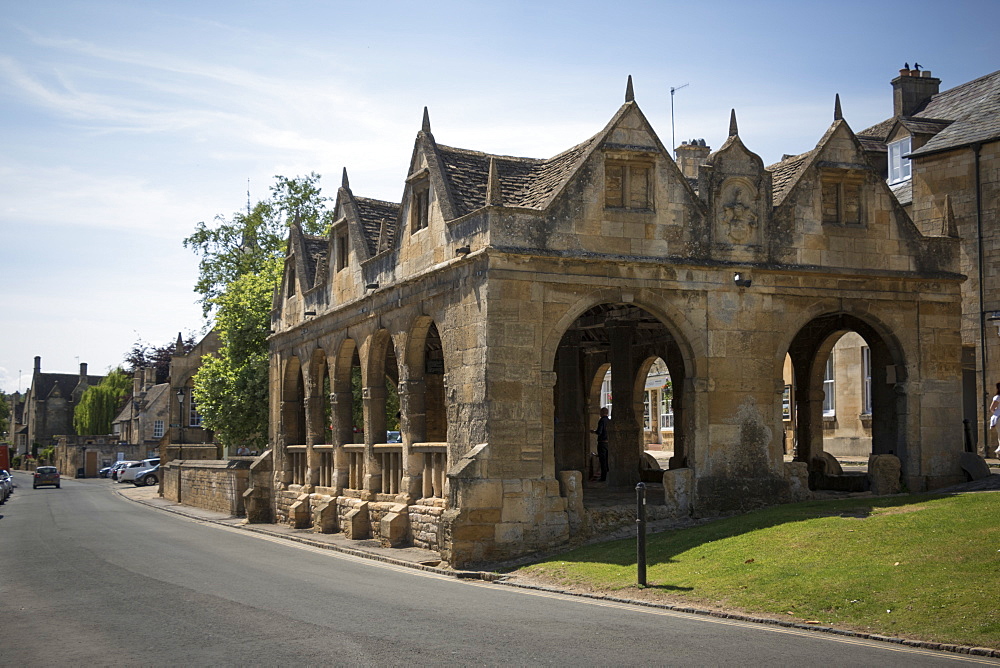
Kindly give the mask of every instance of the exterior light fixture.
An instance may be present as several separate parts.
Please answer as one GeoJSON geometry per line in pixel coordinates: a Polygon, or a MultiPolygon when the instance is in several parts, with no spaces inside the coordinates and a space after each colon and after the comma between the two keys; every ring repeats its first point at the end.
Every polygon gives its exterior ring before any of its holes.
{"type": "Polygon", "coordinates": [[[468,255],[471,251],[471,247],[467,245],[462,247],[456,248],[456,255],[468,255]]]}
{"type": "Polygon", "coordinates": [[[739,272],[735,273],[733,278],[735,285],[740,287],[747,288],[751,286],[752,282],[751,278],[746,274],[739,272]]]}
{"type": "Polygon", "coordinates": [[[377,290],[379,287],[379,283],[375,282],[374,283],[370,283],[366,285],[366,289],[369,290],[377,290]]]}
{"type": "Polygon", "coordinates": [[[308,310],[304,312],[305,317],[306,316],[316,316],[317,312],[314,310],[308,310]]]}

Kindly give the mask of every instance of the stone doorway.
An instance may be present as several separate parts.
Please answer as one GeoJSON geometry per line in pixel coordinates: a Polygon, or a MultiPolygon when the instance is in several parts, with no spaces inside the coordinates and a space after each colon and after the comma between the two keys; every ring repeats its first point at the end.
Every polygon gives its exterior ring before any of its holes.
{"type": "Polygon", "coordinates": [[[836,313],[816,317],[800,329],[788,349],[793,379],[793,401],[795,440],[794,459],[809,464],[810,488],[815,490],[862,491],[867,488],[867,466],[844,472],[837,459],[866,462],[872,455],[891,455],[898,458],[903,472],[907,466],[905,367],[900,347],[893,336],[882,328],[858,316],[845,313],[836,313]],[[853,421],[860,422],[864,439],[852,457],[835,435],[840,428],[853,421]]]}
{"type": "Polygon", "coordinates": [[[672,388],[673,456],[668,463],[672,469],[686,466],[687,423],[685,410],[691,394],[685,388],[685,365],[680,346],[670,327],[648,311],[636,305],[619,303],[595,305],[575,319],[563,335],[555,359],[556,384],[554,390],[554,456],[556,471],[573,470],[583,472],[586,494],[591,496],[616,490],[633,489],[640,479],[650,480],[657,476],[643,456],[646,444],[643,421],[647,379],[651,368],[659,360],[670,379],[672,388]],[[591,481],[595,475],[597,443],[592,430],[596,428],[602,404],[611,406],[608,478],[605,484],[591,481]],[[609,388],[604,382],[609,369],[611,378],[609,388]]]}

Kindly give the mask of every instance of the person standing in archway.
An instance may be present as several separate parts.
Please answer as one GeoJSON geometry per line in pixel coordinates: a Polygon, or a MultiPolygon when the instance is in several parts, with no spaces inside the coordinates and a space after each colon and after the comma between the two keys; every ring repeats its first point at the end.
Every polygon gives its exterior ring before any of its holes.
{"type": "Polygon", "coordinates": [[[996,429],[997,435],[997,447],[995,450],[996,457],[1000,458],[1000,427],[998,427],[998,422],[1000,422],[1000,383],[996,383],[996,389],[997,391],[993,398],[990,408],[991,415],[989,425],[991,429],[996,429]]]}
{"type": "Polygon", "coordinates": [[[606,481],[609,468],[609,423],[610,425],[609,411],[607,407],[602,407],[600,411],[600,416],[596,429],[591,432],[597,435],[597,448],[600,464],[601,474],[599,480],[606,481]]]}

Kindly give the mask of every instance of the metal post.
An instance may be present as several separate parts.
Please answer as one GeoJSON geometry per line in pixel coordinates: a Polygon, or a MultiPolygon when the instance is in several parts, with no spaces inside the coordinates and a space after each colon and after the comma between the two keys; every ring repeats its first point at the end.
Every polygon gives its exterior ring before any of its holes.
{"type": "Polygon", "coordinates": [[[638,585],[642,587],[646,587],[646,502],[645,493],[646,491],[644,482],[640,482],[636,485],[637,501],[637,573],[638,585]]]}
{"type": "Polygon", "coordinates": [[[966,418],[963,421],[964,430],[964,434],[965,452],[974,452],[972,437],[971,424],[970,420],[966,418]]]}

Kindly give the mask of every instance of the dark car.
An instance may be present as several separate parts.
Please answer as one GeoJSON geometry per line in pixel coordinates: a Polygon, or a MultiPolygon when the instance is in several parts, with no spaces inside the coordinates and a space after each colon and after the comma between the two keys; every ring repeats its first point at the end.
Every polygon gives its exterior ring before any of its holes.
{"type": "Polygon", "coordinates": [[[35,469],[33,480],[33,489],[36,489],[40,486],[50,485],[59,488],[61,487],[60,480],[60,475],[58,469],[54,466],[40,466],[35,469]]]}
{"type": "Polygon", "coordinates": [[[159,483],[159,463],[157,465],[151,468],[140,471],[132,481],[135,486],[151,486],[159,483]]]}
{"type": "Polygon", "coordinates": [[[107,478],[111,475],[112,467],[107,467],[101,468],[98,474],[100,478],[107,478]]]}

